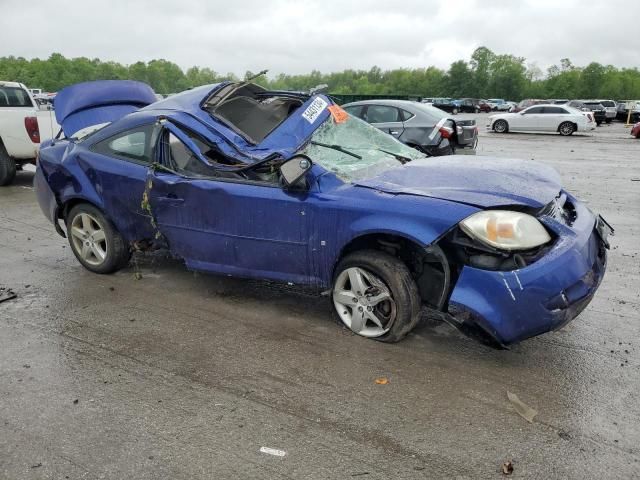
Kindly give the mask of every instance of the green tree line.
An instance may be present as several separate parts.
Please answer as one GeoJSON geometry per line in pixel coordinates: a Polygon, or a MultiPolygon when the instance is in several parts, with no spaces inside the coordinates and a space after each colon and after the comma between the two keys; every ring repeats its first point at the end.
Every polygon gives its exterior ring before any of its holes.
{"type": "MultiPolygon", "coordinates": [[[[431,66],[423,68],[383,70],[375,65],[369,70],[345,70],[341,72],[323,73],[315,70],[308,74],[297,75],[279,74],[274,77],[259,77],[256,82],[273,89],[294,90],[307,90],[321,84],[327,84],[332,94],[388,94],[445,97],[503,98],[511,100],[526,98],[593,98],[640,99],[640,69],[598,64],[594,61],[583,67],[576,66],[567,58],[543,72],[535,63],[527,63],[525,58],[504,54],[497,54],[485,47],[478,47],[469,60],[455,60],[447,70],[431,66]]],[[[21,82],[31,87],[53,92],[73,83],[101,79],[131,79],[146,82],[158,93],[173,93],[197,86],[227,80],[238,80],[234,74],[220,74],[209,68],[192,67],[184,71],[177,64],[162,59],[125,65],[116,62],[85,58],[66,58],[57,52],[46,59],[28,59],[12,56],[0,57],[0,80],[21,82]]],[[[253,75],[248,71],[245,77],[253,75]]]]}

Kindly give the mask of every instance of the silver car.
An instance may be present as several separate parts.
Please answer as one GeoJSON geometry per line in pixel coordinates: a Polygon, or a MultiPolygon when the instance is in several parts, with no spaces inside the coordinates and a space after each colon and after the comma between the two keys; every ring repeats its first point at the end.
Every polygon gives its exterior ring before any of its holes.
{"type": "Polygon", "coordinates": [[[612,122],[616,118],[618,109],[617,108],[617,103],[612,100],[599,100],[597,101],[605,107],[605,112],[606,116],[605,121],[607,124],[612,122]]]}
{"type": "Polygon", "coordinates": [[[449,118],[449,114],[437,108],[421,103],[404,100],[384,100],[368,100],[349,103],[342,106],[348,113],[364,120],[381,130],[393,136],[402,142],[427,154],[433,156],[448,155],[456,153],[470,153],[474,154],[478,139],[478,131],[475,120],[455,120],[449,118]]]}

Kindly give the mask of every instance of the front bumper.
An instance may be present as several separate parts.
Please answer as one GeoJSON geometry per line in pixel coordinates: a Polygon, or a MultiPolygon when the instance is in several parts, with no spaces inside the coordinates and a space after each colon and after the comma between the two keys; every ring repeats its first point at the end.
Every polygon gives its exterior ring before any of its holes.
{"type": "Polygon", "coordinates": [[[595,121],[591,121],[593,122],[589,122],[582,124],[578,124],[578,128],[578,132],[584,131],[582,132],[589,132],[595,130],[597,125],[595,121]]]}
{"type": "Polygon", "coordinates": [[[489,271],[467,266],[463,267],[449,301],[449,312],[459,325],[478,327],[500,345],[506,346],[543,333],[561,328],[578,315],[590,302],[602,280],[606,269],[606,248],[604,242],[595,229],[596,218],[584,205],[572,198],[577,215],[572,225],[568,226],[553,218],[540,218],[549,229],[555,231],[557,238],[552,248],[541,258],[524,268],[512,271],[489,271]]]}

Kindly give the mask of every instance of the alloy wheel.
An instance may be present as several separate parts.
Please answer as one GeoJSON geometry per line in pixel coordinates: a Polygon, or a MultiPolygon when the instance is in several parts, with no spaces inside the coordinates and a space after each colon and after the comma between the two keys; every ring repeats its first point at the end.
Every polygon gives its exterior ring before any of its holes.
{"type": "Polygon", "coordinates": [[[107,245],[105,232],[103,226],[92,216],[84,212],[75,216],[71,224],[70,234],[75,249],[84,261],[93,266],[98,266],[105,262],[107,255],[107,245]]]}
{"type": "Polygon", "coordinates": [[[560,131],[562,135],[571,135],[573,132],[573,127],[572,125],[568,123],[564,123],[560,128],[560,131]]]}
{"type": "Polygon", "coordinates": [[[381,279],[370,272],[358,267],[350,267],[341,272],[337,278],[333,290],[333,301],[341,321],[356,334],[367,337],[378,337],[387,333],[394,323],[396,316],[396,306],[390,290],[381,279]]]}
{"type": "Polygon", "coordinates": [[[503,120],[498,120],[494,125],[494,130],[498,133],[504,133],[506,130],[506,122],[502,121],[503,120]]]}

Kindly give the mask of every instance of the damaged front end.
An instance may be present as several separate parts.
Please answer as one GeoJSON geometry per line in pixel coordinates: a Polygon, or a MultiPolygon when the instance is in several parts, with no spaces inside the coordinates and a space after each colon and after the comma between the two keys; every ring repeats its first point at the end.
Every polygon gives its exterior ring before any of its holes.
{"type": "Polygon", "coordinates": [[[452,264],[451,289],[448,299],[446,320],[466,334],[494,347],[502,348],[540,334],[561,328],[578,315],[592,299],[603,278],[606,267],[608,243],[606,236],[613,231],[583,205],[565,192],[534,214],[552,235],[550,243],[524,251],[503,251],[491,248],[472,239],[457,227],[440,241],[452,264]]]}

